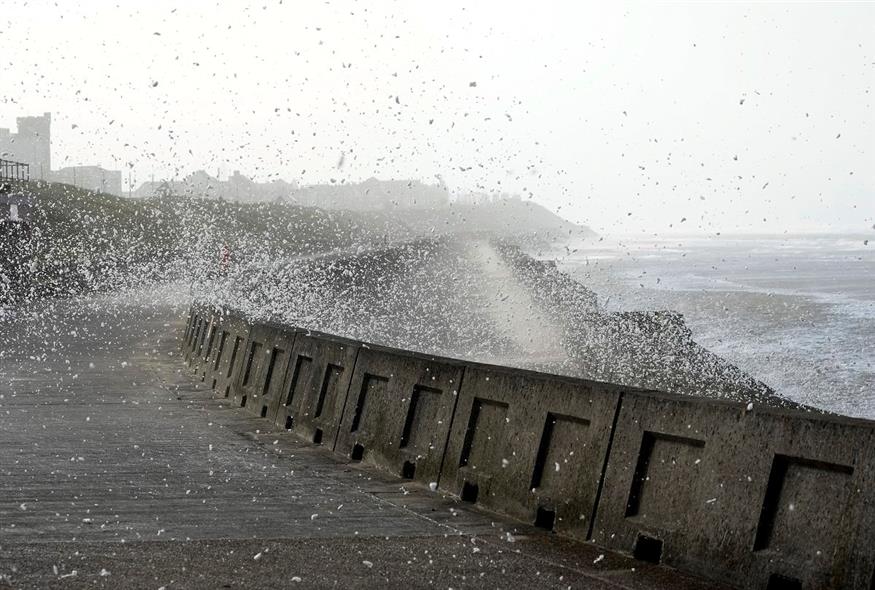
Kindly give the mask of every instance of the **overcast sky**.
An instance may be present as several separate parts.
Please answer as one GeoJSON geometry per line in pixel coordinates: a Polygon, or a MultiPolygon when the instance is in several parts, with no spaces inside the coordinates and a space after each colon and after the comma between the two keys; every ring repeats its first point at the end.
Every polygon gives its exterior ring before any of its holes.
{"type": "Polygon", "coordinates": [[[53,165],[94,164],[132,171],[133,182],[177,176],[202,168],[224,177],[235,169],[261,180],[277,176],[302,183],[379,178],[417,178],[433,183],[440,174],[455,193],[476,190],[520,192],[574,220],[606,233],[635,233],[838,230],[873,233],[875,206],[875,124],[872,105],[875,76],[875,5],[859,3],[741,3],[583,4],[579,2],[311,2],[302,0],[134,2],[91,0],[79,3],[31,1],[5,4],[0,12],[0,41],[3,81],[0,126],[14,127],[16,115],[53,112],[53,165]]]}

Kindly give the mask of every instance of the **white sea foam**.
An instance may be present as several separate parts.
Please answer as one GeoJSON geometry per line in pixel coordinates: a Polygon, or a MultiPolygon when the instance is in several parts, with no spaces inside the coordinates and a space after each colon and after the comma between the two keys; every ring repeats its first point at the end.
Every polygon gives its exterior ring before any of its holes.
{"type": "Polygon", "coordinates": [[[609,309],[672,308],[682,312],[697,341],[773,386],[781,395],[845,414],[875,418],[875,320],[875,247],[864,245],[862,238],[833,236],[783,238],[672,239],[624,241],[619,244],[599,244],[598,253],[602,257],[597,263],[584,264],[589,253],[584,246],[577,253],[563,257],[563,267],[598,292],[609,309]],[[615,249],[612,256],[603,250],[615,249]]]}

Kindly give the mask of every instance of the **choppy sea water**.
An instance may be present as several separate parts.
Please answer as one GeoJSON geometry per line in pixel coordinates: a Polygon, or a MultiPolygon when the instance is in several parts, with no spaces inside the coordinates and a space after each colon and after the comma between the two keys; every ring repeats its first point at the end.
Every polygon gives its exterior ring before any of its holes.
{"type": "Polygon", "coordinates": [[[842,414],[875,419],[875,240],[864,242],[874,236],[819,235],[784,237],[682,238],[645,238],[581,243],[566,250],[542,253],[545,258],[556,258],[562,268],[595,290],[608,310],[673,309],[682,312],[697,341],[768,384],[785,397],[842,414]]]}

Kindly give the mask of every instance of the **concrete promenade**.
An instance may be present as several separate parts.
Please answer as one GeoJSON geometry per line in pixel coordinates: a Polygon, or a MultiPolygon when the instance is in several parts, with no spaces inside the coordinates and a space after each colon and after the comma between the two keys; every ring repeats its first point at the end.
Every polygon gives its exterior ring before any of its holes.
{"type": "Polygon", "coordinates": [[[5,314],[0,324],[0,588],[246,588],[303,587],[504,588],[714,588],[663,567],[649,565],[503,519],[365,467],[343,463],[338,456],[281,432],[265,432],[265,422],[219,400],[189,375],[178,352],[186,308],[174,300],[150,303],[158,294],[143,292],[48,303],[28,314],[5,314]]]}

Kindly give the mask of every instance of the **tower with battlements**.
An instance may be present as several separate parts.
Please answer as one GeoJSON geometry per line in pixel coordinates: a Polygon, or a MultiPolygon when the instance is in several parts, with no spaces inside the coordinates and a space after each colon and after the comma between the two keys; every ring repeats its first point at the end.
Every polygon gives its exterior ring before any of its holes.
{"type": "Polygon", "coordinates": [[[0,158],[30,164],[30,178],[38,180],[49,180],[51,171],[51,137],[50,133],[51,121],[51,113],[46,112],[41,116],[17,117],[17,133],[13,133],[8,129],[0,129],[0,158]]]}

